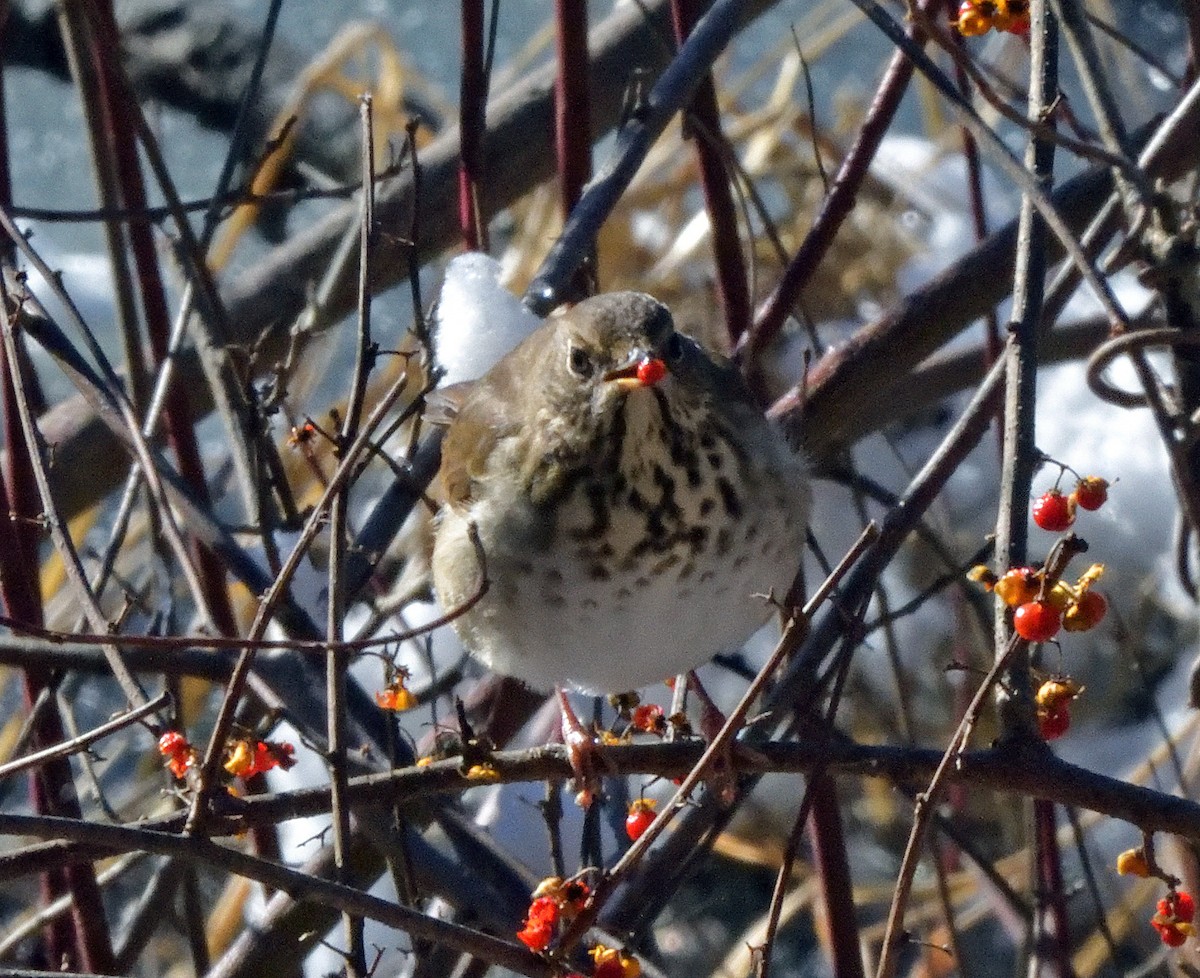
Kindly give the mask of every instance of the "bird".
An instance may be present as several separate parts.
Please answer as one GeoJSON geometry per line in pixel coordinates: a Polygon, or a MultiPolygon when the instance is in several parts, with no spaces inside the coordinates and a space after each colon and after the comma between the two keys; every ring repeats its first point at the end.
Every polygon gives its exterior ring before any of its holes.
{"type": "Polygon", "coordinates": [[[669,308],[645,293],[626,291],[599,294],[557,311],[477,381],[461,402],[446,431],[439,476],[444,502],[435,520],[431,568],[435,592],[464,645],[485,667],[543,690],[571,688],[592,693],[626,692],[692,670],[722,652],[735,651],[767,621],[792,584],[801,561],[810,504],[809,465],[780,429],[762,414],[734,365],[676,329],[669,308]]]}

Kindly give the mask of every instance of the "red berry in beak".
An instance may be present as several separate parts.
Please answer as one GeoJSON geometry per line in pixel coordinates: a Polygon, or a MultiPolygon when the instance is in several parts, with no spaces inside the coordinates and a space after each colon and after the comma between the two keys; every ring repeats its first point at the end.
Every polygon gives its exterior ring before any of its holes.
{"type": "Polygon", "coordinates": [[[644,386],[653,386],[662,380],[667,375],[667,370],[663,361],[658,358],[647,357],[638,364],[636,375],[638,382],[644,386]]]}

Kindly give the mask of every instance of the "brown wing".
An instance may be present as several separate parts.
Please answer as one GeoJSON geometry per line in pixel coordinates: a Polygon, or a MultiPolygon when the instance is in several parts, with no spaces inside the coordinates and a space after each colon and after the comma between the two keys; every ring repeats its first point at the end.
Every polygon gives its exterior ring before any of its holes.
{"type": "Polygon", "coordinates": [[[537,382],[539,361],[547,338],[544,327],[538,329],[480,379],[462,402],[447,433],[443,448],[440,476],[447,503],[462,506],[471,500],[473,483],[485,472],[489,458],[498,441],[519,432],[522,426],[521,404],[528,396],[530,383],[537,382]]]}

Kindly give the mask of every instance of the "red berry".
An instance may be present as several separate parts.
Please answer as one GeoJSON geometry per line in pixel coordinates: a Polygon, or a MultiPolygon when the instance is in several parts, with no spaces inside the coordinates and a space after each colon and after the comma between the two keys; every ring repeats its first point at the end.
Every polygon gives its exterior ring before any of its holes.
{"type": "Polygon", "coordinates": [[[666,721],[662,707],[655,704],[641,704],[632,711],[631,726],[638,731],[650,733],[664,733],[666,728],[666,721]]]}
{"type": "Polygon", "coordinates": [[[1102,478],[1095,476],[1088,476],[1079,480],[1074,490],[1071,494],[1078,506],[1086,510],[1093,511],[1098,509],[1107,501],[1109,483],[1102,478]]]}
{"type": "Polygon", "coordinates": [[[1163,943],[1170,947],[1179,947],[1187,940],[1187,934],[1176,926],[1170,925],[1156,925],[1163,943]]]}
{"type": "Polygon", "coordinates": [[[1073,524],[1075,518],[1072,502],[1057,489],[1053,489],[1046,492],[1035,501],[1032,512],[1034,522],[1042,529],[1053,532],[1062,532],[1073,524]]]}
{"type": "Polygon", "coordinates": [[[1195,917],[1195,904],[1191,895],[1187,891],[1179,890],[1169,895],[1168,899],[1172,902],[1171,908],[1173,915],[1177,920],[1190,923],[1195,917]]]}
{"type": "Polygon", "coordinates": [[[161,754],[168,756],[179,752],[187,748],[188,744],[185,737],[178,731],[170,730],[162,734],[158,742],[158,749],[161,754]]]}
{"type": "Polygon", "coordinates": [[[655,802],[651,800],[641,799],[630,804],[625,824],[626,833],[633,842],[640,838],[654,821],[655,816],[654,812],[655,802]]]}
{"type": "Polygon", "coordinates": [[[1070,725],[1070,716],[1066,706],[1057,709],[1044,712],[1039,711],[1037,719],[1039,732],[1042,738],[1047,741],[1057,739],[1066,733],[1070,725]]]}
{"type": "Polygon", "coordinates": [[[638,364],[636,377],[643,386],[654,386],[666,376],[667,371],[663,360],[656,358],[646,357],[638,364]]]}
{"type": "Polygon", "coordinates": [[[557,925],[561,912],[559,906],[552,897],[545,896],[532,899],[526,920],[527,925],[536,923],[551,926],[557,925]]]}
{"type": "Polygon", "coordinates": [[[1052,638],[1058,633],[1061,623],[1060,613],[1048,603],[1035,600],[1024,604],[1017,608],[1014,617],[1014,628],[1020,637],[1031,642],[1044,642],[1052,638]]]}
{"type": "Polygon", "coordinates": [[[532,951],[536,953],[546,950],[554,938],[554,929],[548,924],[543,921],[534,920],[527,922],[523,928],[516,933],[516,937],[532,951]]]}

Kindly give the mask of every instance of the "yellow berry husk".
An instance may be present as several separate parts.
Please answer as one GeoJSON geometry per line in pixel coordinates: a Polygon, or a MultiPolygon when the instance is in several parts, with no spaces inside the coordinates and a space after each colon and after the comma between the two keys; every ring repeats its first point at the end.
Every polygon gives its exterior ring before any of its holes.
{"type": "Polygon", "coordinates": [[[987,590],[991,590],[997,582],[997,576],[987,565],[981,564],[977,564],[968,570],[967,575],[968,580],[973,582],[982,584],[987,590]]]}
{"type": "Polygon", "coordinates": [[[469,780],[487,782],[495,782],[501,780],[501,774],[494,766],[484,763],[472,765],[466,772],[465,777],[469,780]]]}
{"type": "Polygon", "coordinates": [[[404,712],[412,709],[418,705],[418,698],[401,682],[392,684],[375,694],[375,698],[377,705],[384,709],[395,712],[404,712]]]}
{"type": "Polygon", "coordinates": [[[1075,596],[1070,586],[1063,582],[1058,580],[1050,589],[1046,597],[1046,601],[1056,610],[1063,611],[1074,601],[1075,596]]]}
{"type": "Polygon", "coordinates": [[[992,27],[992,20],[975,9],[970,9],[960,13],[956,23],[959,33],[965,37],[978,36],[985,34],[992,27]]]}
{"type": "Polygon", "coordinates": [[[1105,572],[1105,565],[1101,563],[1094,563],[1078,578],[1076,586],[1079,591],[1086,591],[1093,584],[1101,578],[1105,572]]]}
{"type": "Polygon", "coordinates": [[[618,959],[619,951],[614,948],[610,948],[603,944],[597,944],[587,953],[592,957],[593,961],[596,965],[600,965],[609,961],[618,959]]]}
{"type": "Polygon", "coordinates": [[[1035,599],[1040,588],[1034,571],[1029,568],[1012,568],[1004,573],[995,584],[993,589],[997,596],[1009,607],[1017,607],[1035,599]]]}
{"type": "Polygon", "coordinates": [[[1126,850],[1119,854],[1116,860],[1116,869],[1119,875],[1131,875],[1147,879],[1151,874],[1148,860],[1144,851],[1140,847],[1126,850]]]}
{"type": "Polygon", "coordinates": [[[1079,695],[1083,688],[1068,677],[1058,677],[1043,682],[1037,691],[1035,699],[1038,706],[1053,711],[1067,704],[1079,695]]]}
{"type": "Polygon", "coordinates": [[[557,876],[551,876],[541,880],[531,895],[535,899],[547,896],[556,898],[560,894],[564,884],[562,878],[557,876]]]}
{"type": "Polygon", "coordinates": [[[253,766],[253,754],[246,740],[237,741],[229,758],[223,766],[226,771],[235,776],[241,776],[247,773],[253,766]]]}

